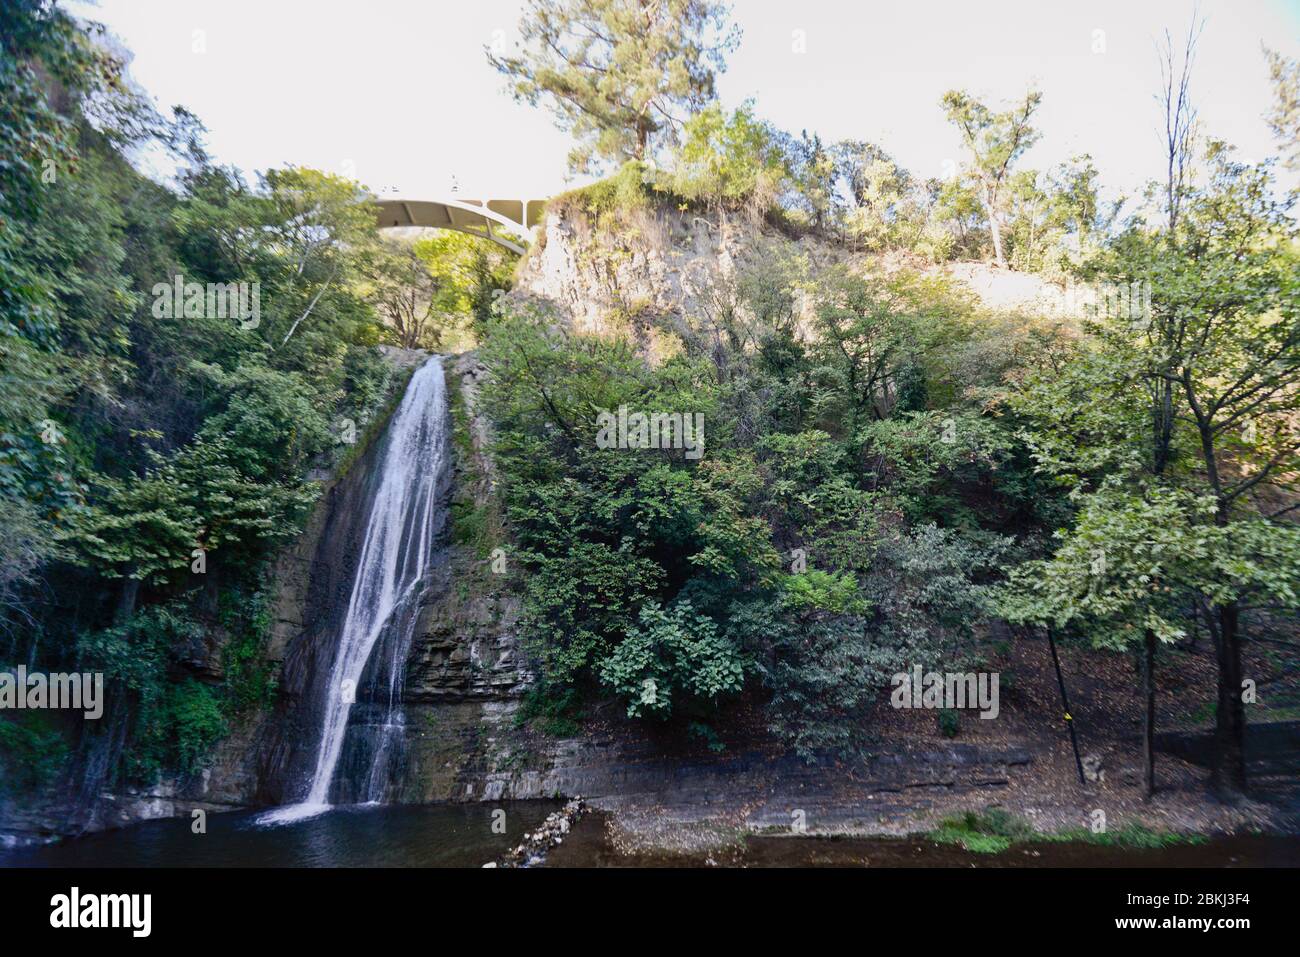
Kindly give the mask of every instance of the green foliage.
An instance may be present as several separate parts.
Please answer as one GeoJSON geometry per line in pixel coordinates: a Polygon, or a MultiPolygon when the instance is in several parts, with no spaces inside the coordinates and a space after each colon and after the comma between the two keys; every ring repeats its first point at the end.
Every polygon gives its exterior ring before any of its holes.
{"type": "Polygon", "coordinates": [[[943,366],[955,347],[970,335],[969,317],[971,310],[969,297],[944,281],[909,272],[860,275],[844,272],[826,277],[819,290],[816,324],[818,339],[814,352],[812,407],[832,435],[855,434],[870,421],[889,418],[895,412],[943,403],[952,384],[943,366]]]}
{"type": "Polygon", "coordinates": [[[705,723],[696,721],[689,724],[687,730],[689,736],[703,742],[709,751],[715,753],[723,753],[726,749],[726,744],[712,727],[705,723]]]}
{"type": "Polygon", "coordinates": [[[667,718],[675,710],[715,711],[722,696],[739,693],[743,686],[745,661],[736,648],[720,635],[714,621],[696,613],[688,601],[666,610],[653,601],[642,606],[638,621],[612,655],[605,659],[600,668],[601,680],[627,702],[627,716],[667,718]]]}
{"type": "Polygon", "coordinates": [[[83,635],[78,643],[78,654],[84,668],[104,673],[106,683],[147,698],[156,696],[166,679],[166,670],[172,650],[182,652],[191,644],[202,639],[202,628],[189,618],[184,609],[170,605],[156,605],[142,611],[124,623],[83,635]]]}
{"type": "Polygon", "coordinates": [[[616,229],[633,213],[650,210],[653,205],[655,177],[645,164],[636,160],[629,160],[618,168],[612,175],[583,187],[569,191],[551,199],[547,205],[548,211],[557,211],[567,207],[579,209],[593,221],[599,230],[606,232],[616,229]]]}
{"type": "Polygon", "coordinates": [[[961,815],[947,818],[941,821],[939,827],[927,833],[928,838],[940,843],[957,844],[974,853],[1000,853],[1008,849],[1013,842],[1032,840],[1037,836],[1032,826],[999,808],[989,808],[981,812],[968,811],[961,815]]]}
{"type": "Polygon", "coordinates": [[[771,644],[770,658],[759,669],[770,695],[769,726],[778,739],[787,742],[802,759],[811,763],[826,755],[851,758],[862,752],[869,741],[867,715],[879,692],[879,651],[874,645],[867,621],[860,617],[832,615],[798,624],[780,618],[770,623],[762,636],[771,644]]]}
{"type": "Polygon", "coordinates": [[[209,686],[179,673],[179,666],[201,648],[205,637],[205,625],[191,618],[189,610],[179,605],[153,605],[121,624],[82,636],[77,650],[84,669],[103,672],[110,708],[104,719],[107,723],[126,719],[131,745],[122,756],[122,770],[129,780],[150,784],[162,771],[196,772],[216,741],[226,733],[229,720],[269,701],[274,691],[274,678],[261,655],[270,613],[264,596],[223,595],[220,618],[228,636],[221,660],[226,673],[223,686],[209,686]]]}
{"type": "Polygon", "coordinates": [[[533,0],[519,22],[523,46],[514,55],[489,55],[489,60],[507,79],[514,98],[534,104],[545,100],[555,114],[558,126],[571,132],[579,144],[570,154],[570,167],[576,171],[587,171],[593,164],[651,159],[657,149],[671,140],[684,112],[695,112],[714,97],[714,74],[724,68],[723,55],[735,46],[739,34],[726,28],[727,7],[709,0],[674,0],[651,6],[627,0],[533,0]]]}
{"type": "Polygon", "coordinates": [[[1046,835],[1039,835],[1035,839],[1053,843],[1078,842],[1100,846],[1152,850],[1183,845],[1195,845],[1205,843],[1208,839],[1203,835],[1156,830],[1137,822],[1131,822],[1118,829],[1095,832],[1087,828],[1072,828],[1046,835]]]}
{"type": "Polygon", "coordinates": [[[1274,89],[1274,104],[1268,120],[1281,145],[1284,160],[1291,169],[1300,168],[1300,60],[1289,58],[1275,50],[1267,50],[1271,79],[1274,89]]]}
{"type": "Polygon", "coordinates": [[[956,709],[943,708],[939,710],[937,714],[938,731],[946,738],[954,738],[960,733],[960,712],[956,709]]]}
{"type": "Polygon", "coordinates": [[[363,290],[385,321],[390,338],[402,348],[424,348],[454,352],[473,342],[473,325],[487,318],[494,292],[508,289],[516,257],[499,244],[457,231],[439,230],[414,240],[387,239],[375,245],[363,290]]]}
{"type": "Polygon", "coordinates": [[[1178,589],[1195,588],[1227,541],[1221,530],[1203,521],[1213,515],[1213,502],[1155,488],[1143,498],[1125,496],[1112,484],[1086,498],[1070,534],[1058,533],[1061,544],[1050,560],[1028,562],[1016,569],[1007,584],[1003,612],[1012,621],[1050,621],[1060,629],[1078,618],[1087,620],[1098,644],[1121,649],[1150,629],[1162,641],[1171,642],[1184,635],[1179,625],[1178,589]]]}
{"type": "Polygon", "coordinates": [[[1295,411],[1294,378],[1300,366],[1293,311],[1294,264],[1289,239],[1295,231],[1266,189],[1267,170],[1235,164],[1220,147],[1210,146],[1211,177],[1204,189],[1187,195],[1176,244],[1134,223],[1101,255],[1093,268],[1115,283],[1150,283],[1150,315],[1104,315],[1092,324],[1093,342],[1069,355],[1066,365],[1032,378],[1014,402],[1030,427],[1024,433],[1041,468],[1075,490],[1078,517],[1050,562],[1029,564],[1014,578],[1008,611],[1021,620],[1067,622],[1085,618],[1101,632],[1096,640],[1117,646],[1148,628],[1169,642],[1184,634],[1188,596],[1207,596],[1215,605],[1239,601],[1257,590],[1291,605],[1295,586],[1273,561],[1291,548],[1295,526],[1271,522],[1239,504],[1242,493],[1266,480],[1285,489],[1298,461],[1287,423],[1295,411]],[[1232,269],[1215,266],[1227,243],[1240,251],[1232,269]]]}
{"type": "Polygon", "coordinates": [[[981,492],[995,484],[1005,484],[1016,441],[1009,431],[992,418],[968,409],[906,412],[892,418],[868,422],[858,431],[867,455],[876,458],[882,486],[887,488],[909,519],[916,522],[941,521],[951,525],[969,527],[977,525],[980,519],[966,502],[979,502],[981,492]]]}
{"type": "Polygon", "coordinates": [[[692,116],[685,124],[683,142],[674,155],[674,167],[667,181],[673,195],[712,207],[735,208],[747,205],[761,215],[774,204],[788,173],[779,143],[769,127],[756,120],[750,107],[745,105],[728,116],[717,106],[711,105],[692,116]]]}
{"type": "Polygon", "coordinates": [[[137,781],[149,782],[163,769],[189,773],[197,772],[214,743],[226,733],[227,726],[219,701],[210,688],[191,678],[166,686],[159,695],[145,698],[142,702],[139,721],[133,737],[135,743],[126,756],[126,772],[137,781]]]}
{"type": "MultiPolygon", "coordinates": [[[[859,754],[870,740],[870,714],[893,672],[918,664],[949,670],[975,660],[975,636],[992,615],[1055,626],[1118,650],[1147,632],[1171,644],[1189,631],[1191,607],[1238,651],[1237,620],[1286,629],[1300,602],[1296,420],[1300,350],[1296,221],[1269,163],[1245,164],[1212,140],[1198,175],[1170,187],[1166,226],[1100,209],[1096,169],[1086,154],[1047,174],[1016,167],[1034,140],[1038,93],[1000,113],[956,90],[943,99],[971,154],[966,169],[945,183],[915,178],[875,144],[781,134],[747,105],[729,114],[712,104],[714,76],[733,40],[717,3],[537,0],[524,15],[522,50],[492,58],[519,99],[548,102],[579,141],[573,165],[619,164],[614,176],[553,200],[595,223],[588,250],[615,263],[665,206],[722,221],[739,210],[778,226],[736,260],[736,273],[703,277],[692,314],[664,316],[625,302],[626,330],[586,336],[536,308],[503,309],[509,257],[452,232],[398,248],[379,243],[370,198],[358,184],[306,168],[271,169],[254,184],[208,160],[193,116],[162,118],[127,92],[118,63],[53,6],[21,0],[0,11],[0,271],[0,627],[51,662],[105,671],[111,685],[113,740],[125,728],[124,772],[137,779],[198,768],[226,726],[274,696],[262,575],[274,549],[297,533],[317,491],[306,475],[327,463],[346,468],[378,431],[395,380],[374,349],[382,341],[445,347],[476,338],[489,373],[481,398],[493,435],[494,497],[454,504],[452,535],[480,555],[508,543],[523,603],[522,628],[542,679],[520,714],[552,733],[572,733],[592,700],[614,695],[632,720],[674,718],[712,749],[722,746],[712,723],[742,691],[765,703],[770,730],[806,759],[859,754]],[[989,313],[951,283],[906,264],[991,254],[1000,265],[1150,288],[1150,315],[1099,315],[1068,330],[989,313]],[[620,408],[703,416],[707,441],[700,459],[679,448],[602,448],[596,417],[620,408]],[[259,322],[166,309],[149,297],[183,274],[188,282],[258,282],[259,322]],[[889,268],[835,266],[774,234],[810,233],[889,258],[889,268]],[[125,157],[162,144],[185,164],[174,189],[142,178],[125,157]],[[339,451],[340,420],[362,427],[363,442],[339,451]],[[220,641],[223,681],[205,684],[207,658],[220,641]]],[[[0,724],[7,748],[32,768],[61,753],[47,731],[0,724]]],[[[944,825],[988,849],[1025,836],[1015,821],[990,815],[944,825]]],[[[1293,146],[1294,64],[1272,57],[1283,154],[1293,146]]],[[[470,453],[465,409],[452,398],[458,450],[470,453]]]]}
{"type": "Polygon", "coordinates": [[[983,343],[968,302],[945,284],[910,275],[858,277],[836,272],[812,282],[798,259],[776,256],[713,293],[718,308],[690,323],[662,327],[682,344],[655,365],[622,337],[575,334],[542,313],[503,314],[487,327],[482,354],[489,371],[482,402],[493,423],[505,523],[523,571],[524,631],[552,692],[569,688],[584,700],[613,690],[633,718],[707,711],[748,684],[766,694],[769,727],[807,760],[860,753],[869,741],[869,712],[893,673],[916,662],[959,664],[972,658],[974,630],[992,611],[987,592],[1008,542],[988,530],[989,518],[1015,514],[1007,494],[1023,495],[1026,456],[1009,428],[967,406],[952,379],[983,343]],[[699,461],[672,449],[603,449],[596,446],[596,415],[619,408],[703,412],[708,441],[699,461]],[[793,304],[801,291],[821,302],[826,336],[804,341],[793,304]],[[908,523],[941,512],[955,527],[908,523]],[[948,417],[957,423],[956,449],[943,442],[948,417]]]}
{"type": "Polygon", "coordinates": [[[837,164],[837,174],[849,201],[838,213],[846,236],[855,247],[874,252],[898,249],[912,250],[931,262],[949,259],[953,240],[936,215],[935,184],[920,181],[896,163],[890,155],[874,144],[858,141],[844,141],[831,148],[837,164]]]}
{"type": "Polygon", "coordinates": [[[516,724],[531,723],[545,734],[556,737],[572,737],[580,733],[581,703],[577,691],[571,688],[555,690],[540,682],[534,685],[526,692],[516,717],[516,724]]]}
{"type": "Polygon", "coordinates": [[[782,581],[781,603],[797,615],[823,611],[835,613],[865,612],[865,602],[859,593],[858,584],[852,575],[846,572],[837,574],[811,568],[803,573],[785,576],[782,581]]]}
{"type": "Polygon", "coordinates": [[[26,712],[14,718],[0,719],[0,781],[0,793],[19,793],[40,789],[53,781],[64,763],[69,749],[64,735],[49,725],[47,714],[39,712],[26,712]]]}
{"type": "Polygon", "coordinates": [[[297,533],[318,489],[305,476],[332,456],[338,420],[366,424],[384,400],[390,378],[375,348],[382,331],[362,286],[377,240],[371,200],[357,185],[317,171],[293,168],[268,171],[254,187],[205,156],[198,122],[180,109],[166,120],[130,90],[98,27],[78,25],[54,4],[21,1],[0,11],[0,273],[0,582],[0,629],[11,648],[33,648],[37,666],[103,669],[110,683],[111,720],[83,727],[80,754],[104,746],[107,772],[146,779],[163,769],[190,769],[219,732],[221,713],[237,714],[267,700],[274,687],[260,647],[266,629],[264,599],[255,596],[273,550],[297,533]],[[256,283],[258,314],[236,318],[214,310],[174,308],[169,295],[179,276],[187,283],[256,283]],[[167,148],[181,163],[174,186],[163,186],[136,172],[127,156],[167,148]],[[210,687],[187,682],[222,639],[225,681],[210,687]]]}
{"type": "Polygon", "coordinates": [[[971,172],[977,184],[992,238],[995,258],[999,266],[1007,265],[1003,242],[1005,198],[1013,164],[1036,142],[1040,135],[1029,123],[1041,102],[1041,93],[1030,91],[1022,102],[1003,112],[995,112],[965,92],[953,90],[944,95],[943,104],[948,119],[961,130],[971,157],[971,172]]]}
{"type": "Polygon", "coordinates": [[[275,667],[264,657],[272,623],[271,609],[267,594],[261,591],[247,595],[233,589],[222,593],[219,618],[228,635],[222,650],[222,667],[224,675],[224,695],[221,702],[223,716],[232,719],[268,704],[274,699],[278,681],[275,667]]]}
{"type": "Polygon", "coordinates": [[[1154,830],[1134,821],[1119,829],[1097,832],[1084,828],[1072,828],[1050,833],[1038,832],[1027,822],[999,808],[988,808],[981,812],[969,811],[961,815],[945,818],[937,828],[927,833],[926,837],[940,843],[957,844],[974,853],[1002,853],[1014,843],[1083,843],[1100,846],[1151,849],[1204,842],[1205,837],[1154,830]]]}
{"type": "Polygon", "coordinates": [[[734,496],[734,473],[711,468],[703,482],[680,449],[633,451],[596,448],[596,413],[626,404],[647,409],[711,409],[711,389],[699,365],[677,361],[653,373],[624,344],[562,334],[542,317],[509,317],[494,324],[482,353],[493,374],[483,400],[496,425],[495,459],[503,477],[504,515],[516,539],[515,553],[525,569],[525,618],[550,679],[563,683],[595,676],[590,669],[622,639],[642,604],[705,567],[720,573],[748,574],[751,563],[746,547],[753,524],[735,527],[720,516],[734,496]]]}

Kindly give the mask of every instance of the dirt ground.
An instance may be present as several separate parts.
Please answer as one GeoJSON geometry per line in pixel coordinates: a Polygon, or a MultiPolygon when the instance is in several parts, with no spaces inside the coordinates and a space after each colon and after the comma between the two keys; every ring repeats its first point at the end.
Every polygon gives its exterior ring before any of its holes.
{"type": "MultiPolygon", "coordinates": [[[[851,765],[810,774],[795,769],[764,732],[761,704],[751,701],[730,724],[719,728],[730,750],[758,756],[752,776],[763,780],[752,790],[729,786],[690,790],[693,768],[715,760],[701,746],[674,744],[667,735],[655,745],[666,758],[687,766],[680,783],[652,797],[605,803],[613,842],[631,852],[648,848],[692,853],[733,840],[738,833],[787,831],[785,807],[800,806],[799,795],[809,791],[807,833],[902,836],[922,832],[963,811],[997,807],[1047,832],[1091,827],[1102,811],[1108,831],[1136,824],[1158,831],[1217,835],[1300,834],[1300,739],[1250,762],[1252,796],[1233,805],[1218,801],[1209,789],[1210,768],[1167,753],[1157,753],[1155,796],[1143,800],[1141,681],[1132,657],[1060,643],[1059,652],[1081,754],[1094,773],[1081,785],[1047,640],[1030,638],[990,643],[986,668],[1000,673],[1000,714],[996,720],[981,720],[974,711],[963,712],[956,737],[942,736],[935,711],[894,709],[883,694],[871,719],[877,755],[924,755],[966,748],[987,755],[1028,754],[999,773],[977,772],[971,782],[946,780],[878,789],[855,779],[851,765]]],[[[1211,732],[1216,670],[1211,647],[1204,641],[1185,650],[1163,649],[1157,664],[1157,732],[1211,732]]],[[[1259,704],[1247,712],[1253,725],[1294,717],[1291,712],[1259,704]]],[[[1247,656],[1245,674],[1271,674],[1275,663],[1247,656]]],[[[1260,700],[1290,701],[1275,682],[1260,700]]],[[[612,716],[605,731],[617,738],[621,722],[612,716]]]]}

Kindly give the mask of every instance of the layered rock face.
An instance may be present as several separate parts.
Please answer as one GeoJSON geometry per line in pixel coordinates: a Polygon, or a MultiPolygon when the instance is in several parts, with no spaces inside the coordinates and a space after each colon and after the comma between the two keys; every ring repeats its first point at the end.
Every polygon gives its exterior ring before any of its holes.
{"type": "MultiPolygon", "coordinates": [[[[913,268],[928,275],[944,276],[967,288],[987,310],[1002,312],[1028,311],[1036,315],[1073,316],[1092,292],[1065,289],[1034,274],[1013,272],[982,263],[923,264],[888,255],[861,254],[811,235],[795,239],[743,217],[705,217],[664,207],[631,213],[623,229],[598,231],[589,215],[572,204],[549,208],[537,242],[518,268],[512,299],[543,304],[570,327],[583,332],[629,332],[652,354],[656,345],[649,320],[682,331],[721,308],[730,307],[726,285],[748,270],[767,270],[781,260],[795,261],[810,278],[837,265],[857,270],[913,268]]],[[[812,302],[800,303],[804,321],[811,318],[812,302]]]]}
{"type": "Polygon", "coordinates": [[[698,312],[717,278],[734,275],[739,259],[749,246],[750,230],[664,211],[636,215],[638,225],[614,237],[596,234],[588,217],[580,211],[563,207],[549,210],[538,241],[518,271],[515,296],[546,302],[581,332],[602,332],[620,318],[632,321],[651,314],[684,318],[698,312]]]}
{"type": "MultiPolygon", "coordinates": [[[[821,807],[823,820],[888,819],[894,795],[931,787],[961,790],[1003,786],[1029,759],[1021,752],[985,752],[964,747],[885,757],[830,775],[757,747],[742,746],[723,756],[669,752],[642,728],[617,720],[592,725],[578,738],[547,738],[523,728],[518,711],[534,678],[520,634],[518,588],[470,543],[458,541],[454,521],[450,537],[438,543],[410,649],[405,678],[407,769],[393,797],[402,802],[490,800],[581,795],[602,808],[662,807],[683,819],[742,804],[756,827],[787,816],[789,804],[821,807]]],[[[267,653],[280,675],[276,705],[232,730],[201,774],[134,792],[105,795],[90,826],[111,827],[140,819],[284,803],[310,768],[320,716],[313,711],[348,601],[373,483],[377,441],[340,477],[321,475],[323,493],[303,534],[276,562],[272,634],[267,653]]],[[[775,253],[802,258],[813,273],[837,264],[861,265],[860,258],[816,239],[791,240],[750,222],[706,219],[665,209],[646,213],[616,237],[598,233],[579,209],[560,208],[548,214],[539,242],[520,266],[514,298],[542,303],[575,328],[593,332],[631,332],[650,355],[657,350],[656,327],[685,329],[718,305],[718,292],[744,270],[763,267],[775,253]]],[[[476,405],[485,369],[470,354],[446,360],[447,384],[459,404],[450,505],[482,510],[493,504],[495,476],[487,450],[490,427],[476,405]]],[[[401,369],[419,364],[425,353],[390,350],[389,360],[401,369]]],[[[956,277],[983,295],[984,277],[977,266],[956,277]]],[[[1012,300],[1051,294],[1037,288],[1012,290],[1012,300]]],[[[220,648],[195,654],[218,663],[220,648]]]]}
{"type": "MultiPolygon", "coordinates": [[[[932,787],[960,791],[1002,786],[1031,759],[1022,752],[985,751],[967,746],[885,756],[830,775],[754,743],[722,756],[678,753],[637,725],[619,720],[595,722],[576,738],[548,737],[529,731],[517,717],[534,677],[520,631],[520,602],[514,576],[495,572],[493,559],[457,537],[454,519],[451,537],[440,543],[411,643],[405,678],[407,769],[394,796],[399,802],[474,801],[582,795],[603,808],[661,807],[687,819],[725,806],[748,806],[755,826],[772,823],[793,799],[822,807],[824,820],[854,819],[888,819],[892,796],[932,787]]],[[[708,221],[664,211],[646,216],[612,251],[579,211],[549,215],[540,241],[519,270],[516,297],[543,302],[574,327],[599,332],[628,322],[652,350],[651,321],[686,324],[712,304],[718,286],[791,241],[748,223],[708,221]]],[[[279,803],[309,757],[312,687],[324,642],[333,640],[354,571],[356,545],[373,463],[363,457],[343,480],[329,487],[305,535],[280,561],[273,654],[284,663],[280,702],[252,733],[227,741],[205,784],[205,796],[245,804],[279,803]]],[[[478,408],[478,393],[486,371],[472,353],[447,360],[448,386],[458,407],[452,486],[453,513],[490,508],[496,493],[494,469],[487,453],[490,426],[478,408]]],[[[817,270],[849,259],[842,252],[813,239],[793,245],[817,270]]]]}

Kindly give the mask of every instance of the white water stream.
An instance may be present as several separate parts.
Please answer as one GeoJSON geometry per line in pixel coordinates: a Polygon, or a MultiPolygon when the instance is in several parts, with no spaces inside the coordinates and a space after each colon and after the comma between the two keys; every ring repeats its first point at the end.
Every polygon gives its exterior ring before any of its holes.
{"type": "MultiPolygon", "coordinates": [[[[353,586],[327,688],[323,722],[310,789],[302,802],[278,808],[259,817],[259,823],[273,824],[298,820],[328,811],[330,787],[342,753],[349,717],[363,672],[380,635],[396,614],[413,617],[433,549],[438,519],[440,482],[447,462],[447,414],[444,376],[440,358],[432,357],[412,375],[401,404],[389,425],[380,468],[379,485],[372,501],[353,586]]],[[[384,728],[400,727],[400,688],[395,687],[396,665],[389,676],[389,711],[384,728]]],[[[367,780],[366,793],[376,794],[374,780],[367,780]]],[[[394,622],[399,627],[409,628],[413,622],[394,622]]]]}

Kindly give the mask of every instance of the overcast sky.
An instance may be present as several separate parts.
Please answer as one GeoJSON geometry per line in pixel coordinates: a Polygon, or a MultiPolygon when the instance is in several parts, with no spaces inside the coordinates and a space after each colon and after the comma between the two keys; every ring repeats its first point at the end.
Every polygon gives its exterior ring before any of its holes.
{"type": "MultiPolygon", "coordinates": [[[[69,10],[105,22],[135,54],[130,73],[161,105],[184,104],[207,124],[212,154],[249,172],[291,163],[351,174],[376,191],[420,199],[446,195],[455,182],[465,198],[541,198],[567,187],[565,159],[570,144],[543,109],[514,104],[484,56],[484,45],[515,43],[521,0],[103,0],[95,6],[72,2],[69,10]]],[[[1109,191],[1131,190],[1159,173],[1156,40],[1167,26],[1180,39],[1192,17],[1191,0],[1095,0],[1086,4],[1036,0],[737,0],[732,13],[744,36],[718,86],[727,107],[754,97],[759,114],[790,131],[818,131],[826,141],[852,137],[877,142],[917,175],[938,177],[960,154],[960,139],[944,120],[938,102],[944,90],[960,86],[997,103],[1020,95],[1033,82],[1045,93],[1038,124],[1044,135],[1025,162],[1043,169],[1084,150],[1093,154],[1109,191]]],[[[1235,144],[1246,158],[1260,159],[1274,148],[1262,116],[1271,98],[1261,43],[1300,56],[1300,0],[1200,0],[1206,21],[1192,88],[1206,132],[1235,144]]]]}

